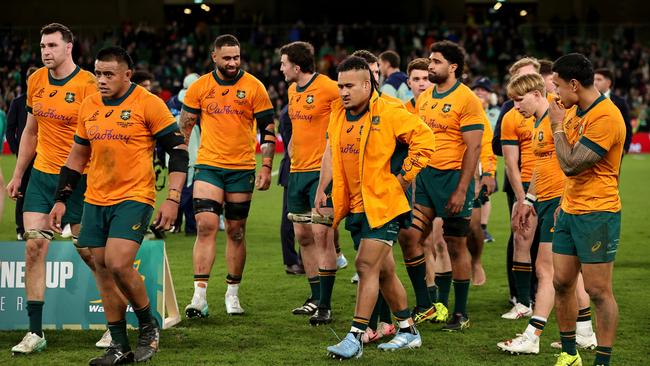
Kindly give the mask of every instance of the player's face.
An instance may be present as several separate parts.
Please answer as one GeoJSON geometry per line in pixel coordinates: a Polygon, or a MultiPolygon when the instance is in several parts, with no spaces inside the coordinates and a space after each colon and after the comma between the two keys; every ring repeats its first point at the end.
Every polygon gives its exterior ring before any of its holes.
{"type": "Polygon", "coordinates": [[[388,68],[390,67],[390,63],[386,61],[382,60],[379,60],[379,72],[384,75],[387,75],[388,73],[388,68]]]}
{"type": "Polygon", "coordinates": [[[435,84],[442,84],[446,82],[450,74],[453,74],[457,66],[456,64],[451,64],[445,59],[441,53],[437,52],[432,52],[429,58],[431,62],[430,63],[428,69],[428,76],[430,81],[435,84]]]}
{"type": "Polygon", "coordinates": [[[95,65],[95,75],[97,79],[99,90],[102,96],[106,98],[115,98],[121,96],[121,94],[130,84],[130,80],[132,73],[132,71],[128,69],[127,65],[114,60],[110,61],[104,61],[96,60],[95,65]]]}
{"type": "Polygon", "coordinates": [[[371,89],[370,75],[367,70],[351,70],[338,73],[338,82],[339,94],[346,110],[355,110],[361,107],[369,100],[371,89]]]}
{"type": "Polygon", "coordinates": [[[298,82],[299,67],[293,63],[289,61],[287,54],[282,54],[280,62],[280,71],[284,74],[286,83],[298,82]]]}
{"type": "Polygon", "coordinates": [[[529,92],[522,96],[518,96],[513,99],[514,104],[514,108],[526,118],[533,116],[537,108],[537,94],[534,92],[529,92]]]}
{"type": "Polygon", "coordinates": [[[533,74],[539,73],[533,65],[527,65],[518,69],[512,76],[513,78],[520,75],[533,74]]]}
{"type": "Polygon", "coordinates": [[[481,87],[476,87],[473,91],[479,98],[482,102],[487,103],[489,102],[490,92],[485,89],[481,87]]]}
{"type": "Polygon", "coordinates": [[[224,77],[228,79],[234,78],[238,74],[240,67],[241,63],[240,58],[240,48],[237,46],[223,46],[223,47],[215,49],[212,54],[212,58],[215,63],[217,69],[221,74],[224,77]]]}
{"type": "Polygon", "coordinates": [[[72,47],[72,43],[64,41],[60,32],[56,32],[51,34],[45,34],[42,36],[40,44],[42,61],[45,67],[49,69],[54,69],[63,63],[67,58],[71,56],[72,47]]]}
{"type": "Polygon", "coordinates": [[[594,85],[599,92],[604,93],[608,90],[609,90],[611,86],[611,82],[601,74],[594,74],[594,85]]]}
{"type": "Polygon", "coordinates": [[[554,72],[553,75],[553,82],[558,96],[561,102],[565,108],[570,108],[578,103],[577,86],[578,82],[574,80],[567,81],[561,78],[558,74],[554,72]]]}
{"type": "Polygon", "coordinates": [[[428,74],[428,70],[421,70],[415,69],[410,71],[411,72],[407,81],[408,85],[412,91],[416,99],[423,92],[433,84],[429,81],[428,74]]]}
{"type": "Polygon", "coordinates": [[[376,82],[379,82],[380,78],[380,68],[378,63],[376,62],[374,63],[370,63],[369,66],[370,69],[376,82]]]}
{"type": "Polygon", "coordinates": [[[147,91],[151,91],[151,84],[152,86],[151,80],[145,80],[138,84],[147,90],[147,91]]]}
{"type": "Polygon", "coordinates": [[[550,93],[556,94],[555,85],[553,82],[553,75],[552,73],[545,76],[543,76],[544,81],[546,90],[549,94],[550,93]]]}

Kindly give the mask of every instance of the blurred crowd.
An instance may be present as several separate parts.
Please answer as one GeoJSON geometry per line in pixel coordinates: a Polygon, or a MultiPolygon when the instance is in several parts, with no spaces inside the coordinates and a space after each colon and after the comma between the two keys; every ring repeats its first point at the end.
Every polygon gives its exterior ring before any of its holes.
{"type": "MultiPolygon", "coordinates": [[[[585,36],[588,32],[576,34],[545,26],[519,26],[497,22],[487,25],[476,25],[470,20],[464,25],[452,26],[441,23],[435,27],[423,24],[401,25],[354,24],[348,25],[306,25],[300,22],[291,25],[223,26],[212,26],[202,22],[190,26],[174,22],[157,29],[143,23],[135,25],[127,23],[116,29],[101,31],[94,29],[73,29],[77,36],[74,53],[76,62],[85,69],[92,70],[94,54],[105,45],[119,45],[127,49],[136,61],[137,68],[151,72],[155,77],[152,90],[166,101],[182,88],[183,78],[191,72],[204,73],[213,69],[210,57],[210,45],[216,35],[227,32],[235,34],[242,43],[243,68],[258,77],[267,87],[276,109],[280,111],[286,102],[287,86],[279,70],[279,47],[286,43],[297,40],[310,41],[315,47],[318,61],[317,70],[334,77],[337,64],[356,49],[367,49],[377,54],[386,50],[394,50],[401,55],[402,71],[412,58],[426,56],[429,45],[436,41],[446,39],[458,42],[467,50],[467,70],[463,80],[469,84],[479,77],[489,77],[496,95],[497,105],[504,101],[508,67],[514,60],[526,55],[553,60],[566,52],[580,52],[586,54],[597,67],[609,67],[615,77],[614,92],[627,100],[631,116],[642,129],[647,129],[650,110],[650,48],[637,38],[634,31],[620,27],[608,32],[598,32],[599,37],[585,36]]],[[[3,56],[0,60],[0,110],[7,111],[10,102],[25,90],[24,74],[28,67],[34,65],[40,66],[39,37],[37,31],[0,31],[0,49],[3,56]]]]}

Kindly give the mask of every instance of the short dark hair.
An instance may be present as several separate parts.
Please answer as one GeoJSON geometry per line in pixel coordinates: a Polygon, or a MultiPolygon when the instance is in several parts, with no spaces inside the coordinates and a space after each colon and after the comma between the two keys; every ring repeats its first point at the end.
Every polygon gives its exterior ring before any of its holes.
{"type": "Polygon", "coordinates": [[[584,87],[592,86],[594,82],[594,70],[592,64],[589,59],[582,54],[578,53],[570,53],[559,58],[554,62],[552,71],[558,74],[559,77],[566,81],[569,81],[573,79],[577,80],[584,87]]]}
{"type": "Polygon", "coordinates": [[[147,71],[143,70],[138,70],[134,72],[131,78],[131,81],[136,84],[139,84],[147,80],[154,81],[154,75],[151,73],[147,71]]]}
{"type": "Polygon", "coordinates": [[[396,52],[391,50],[386,50],[388,51],[385,51],[379,55],[379,59],[383,61],[388,62],[391,67],[394,68],[399,68],[400,66],[400,61],[401,61],[400,57],[396,52]]]}
{"type": "Polygon", "coordinates": [[[453,42],[444,40],[446,41],[442,41],[436,42],[431,45],[430,52],[432,53],[436,52],[441,53],[446,60],[451,64],[456,64],[455,77],[459,80],[462,76],[464,66],[465,56],[465,52],[463,48],[457,44],[453,42]]]}
{"type": "Polygon", "coordinates": [[[543,59],[539,60],[538,61],[540,65],[539,72],[542,76],[546,76],[552,74],[553,72],[552,70],[553,62],[549,60],[543,59]]]}
{"type": "Polygon", "coordinates": [[[411,71],[415,70],[419,70],[428,71],[428,67],[431,61],[427,58],[417,58],[415,59],[414,59],[408,64],[407,69],[407,75],[411,76],[410,75],[411,71]]]}
{"type": "Polygon", "coordinates": [[[224,34],[217,37],[216,38],[213,44],[213,47],[215,50],[221,48],[225,46],[235,46],[240,47],[240,44],[238,40],[234,35],[228,34],[224,34]]]}
{"type": "Polygon", "coordinates": [[[297,41],[288,44],[281,47],[280,52],[281,55],[286,55],[289,61],[300,67],[301,71],[305,73],[313,73],[315,68],[314,55],[314,48],[311,44],[306,42],[297,41]]]}
{"type": "Polygon", "coordinates": [[[365,70],[370,71],[370,68],[367,62],[361,57],[352,55],[346,58],[338,65],[337,70],[338,73],[355,70],[365,70]]]}
{"type": "Polygon", "coordinates": [[[613,82],[613,75],[612,71],[608,68],[599,68],[594,71],[594,74],[598,74],[609,80],[613,82]]]}
{"type": "Polygon", "coordinates": [[[370,64],[379,62],[378,61],[378,59],[374,54],[367,50],[361,49],[363,50],[358,50],[352,53],[352,56],[359,57],[366,61],[366,63],[370,64]]]}
{"type": "Polygon", "coordinates": [[[41,28],[40,35],[47,35],[55,33],[60,31],[62,38],[65,42],[70,43],[74,42],[74,36],[71,30],[66,26],[62,24],[58,23],[51,23],[46,25],[41,28]]]}
{"type": "Polygon", "coordinates": [[[97,54],[96,59],[99,61],[116,61],[119,63],[126,64],[128,68],[132,70],[134,68],[134,64],[132,59],[125,49],[117,46],[111,46],[101,49],[97,54]]]}

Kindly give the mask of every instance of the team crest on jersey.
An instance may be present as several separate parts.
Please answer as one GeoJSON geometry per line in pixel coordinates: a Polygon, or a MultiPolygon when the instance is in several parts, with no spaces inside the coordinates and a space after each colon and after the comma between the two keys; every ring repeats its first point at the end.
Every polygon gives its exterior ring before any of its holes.
{"type": "Polygon", "coordinates": [[[131,110],[122,110],[120,116],[121,119],[126,121],[126,120],[130,119],[131,115],[131,110]]]}
{"type": "Polygon", "coordinates": [[[307,94],[306,100],[305,100],[307,104],[312,104],[314,101],[314,95],[310,95],[312,94],[308,95],[307,94]]]}
{"type": "Polygon", "coordinates": [[[242,99],[244,99],[246,96],[246,92],[243,90],[237,90],[236,94],[237,98],[242,99]]]}
{"type": "Polygon", "coordinates": [[[584,124],[580,124],[578,132],[578,135],[581,136],[583,135],[584,124]]]}
{"type": "Polygon", "coordinates": [[[75,93],[70,92],[66,92],[65,99],[64,97],[65,102],[69,103],[73,103],[75,100],[75,93]]]}
{"type": "Polygon", "coordinates": [[[442,112],[447,113],[451,110],[452,105],[450,104],[444,104],[443,109],[442,107],[442,112]]]}
{"type": "Polygon", "coordinates": [[[373,116],[371,120],[371,123],[374,125],[376,125],[380,123],[380,116],[373,116]]]}
{"type": "Polygon", "coordinates": [[[42,88],[34,95],[35,98],[39,98],[43,97],[43,94],[45,90],[46,89],[42,88]]]}
{"type": "Polygon", "coordinates": [[[543,131],[539,131],[538,137],[538,141],[540,141],[540,143],[543,139],[544,138],[543,131]]]}

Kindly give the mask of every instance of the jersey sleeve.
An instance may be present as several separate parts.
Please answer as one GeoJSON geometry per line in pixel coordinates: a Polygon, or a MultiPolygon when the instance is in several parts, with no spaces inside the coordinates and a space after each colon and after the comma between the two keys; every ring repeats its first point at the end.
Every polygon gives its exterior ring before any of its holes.
{"type": "Polygon", "coordinates": [[[201,111],[201,104],[200,95],[201,85],[200,80],[191,85],[187,90],[182,103],[182,109],[190,113],[194,114],[199,115],[201,111]]]}
{"type": "Polygon", "coordinates": [[[616,117],[610,114],[603,114],[597,118],[588,122],[584,127],[583,134],[579,141],[583,145],[590,149],[602,158],[617,141],[618,135],[613,131],[611,126],[615,125],[615,119],[616,117]]]}
{"type": "Polygon", "coordinates": [[[270,98],[266,89],[261,83],[259,83],[254,96],[253,101],[253,113],[255,118],[257,119],[263,116],[269,115],[273,115],[273,107],[270,98]]]}
{"type": "Polygon", "coordinates": [[[88,79],[85,83],[84,88],[84,98],[85,98],[99,91],[96,78],[91,74],[90,73],[88,79]]]}
{"type": "Polygon", "coordinates": [[[409,145],[408,152],[408,156],[405,158],[400,172],[406,181],[412,181],[422,169],[426,166],[433,155],[435,150],[435,136],[429,127],[418,117],[409,112],[404,108],[394,108],[393,117],[389,120],[393,121],[393,127],[396,138],[400,141],[409,145]]]}
{"type": "Polygon", "coordinates": [[[27,92],[26,109],[29,113],[33,113],[33,95],[35,91],[36,85],[35,87],[36,80],[35,75],[32,74],[28,79],[27,82],[27,92]]]}
{"type": "Polygon", "coordinates": [[[518,136],[516,132],[516,114],[515,116],[516,110],[512,109],[506,113],[502,119],[501,128],[501,145],[519,145],[519,141],[518,136]]]}
{"type": "Polygon", "coordinates": [[[472,98],[467,98],[468,102],[463,109],[460,116],[460,128],[461,132],[466,132],[476,130],[483,130],[487,120],[487,116],[484,111],[480,101],[478,98],[472,95],[472,98]]]}
{"type": "Polygon", "coordinates": [[[144,111],[145,123],[148,127],[154,137],[158,138],[172,132],[178,131],[179,129],[175,119],[162,100],[158,97],[154,95],[148,95],[146,98],[144,111]]]}
{"type": "Polygon", "coordinates": [[[78,119],[77,128],[74,137],[74,141],[80,145],[89,146],[90,144],[90,140],[87,131],[85,122],[86,120],[86,112],[88,109],[86,99],[81,105],[79,109],[78,115],[78,119]]]}
{"type": "Polygon", "coordinates": [[[496,166],[497,160],[495,155],[492,150],[492,146],[491,142],[493,137],[493,133],[489,123],[484,126],[480,156],[481,167],[482,171],[482,175],[486,175],[495,176],[496,170],[496,166]]]}

